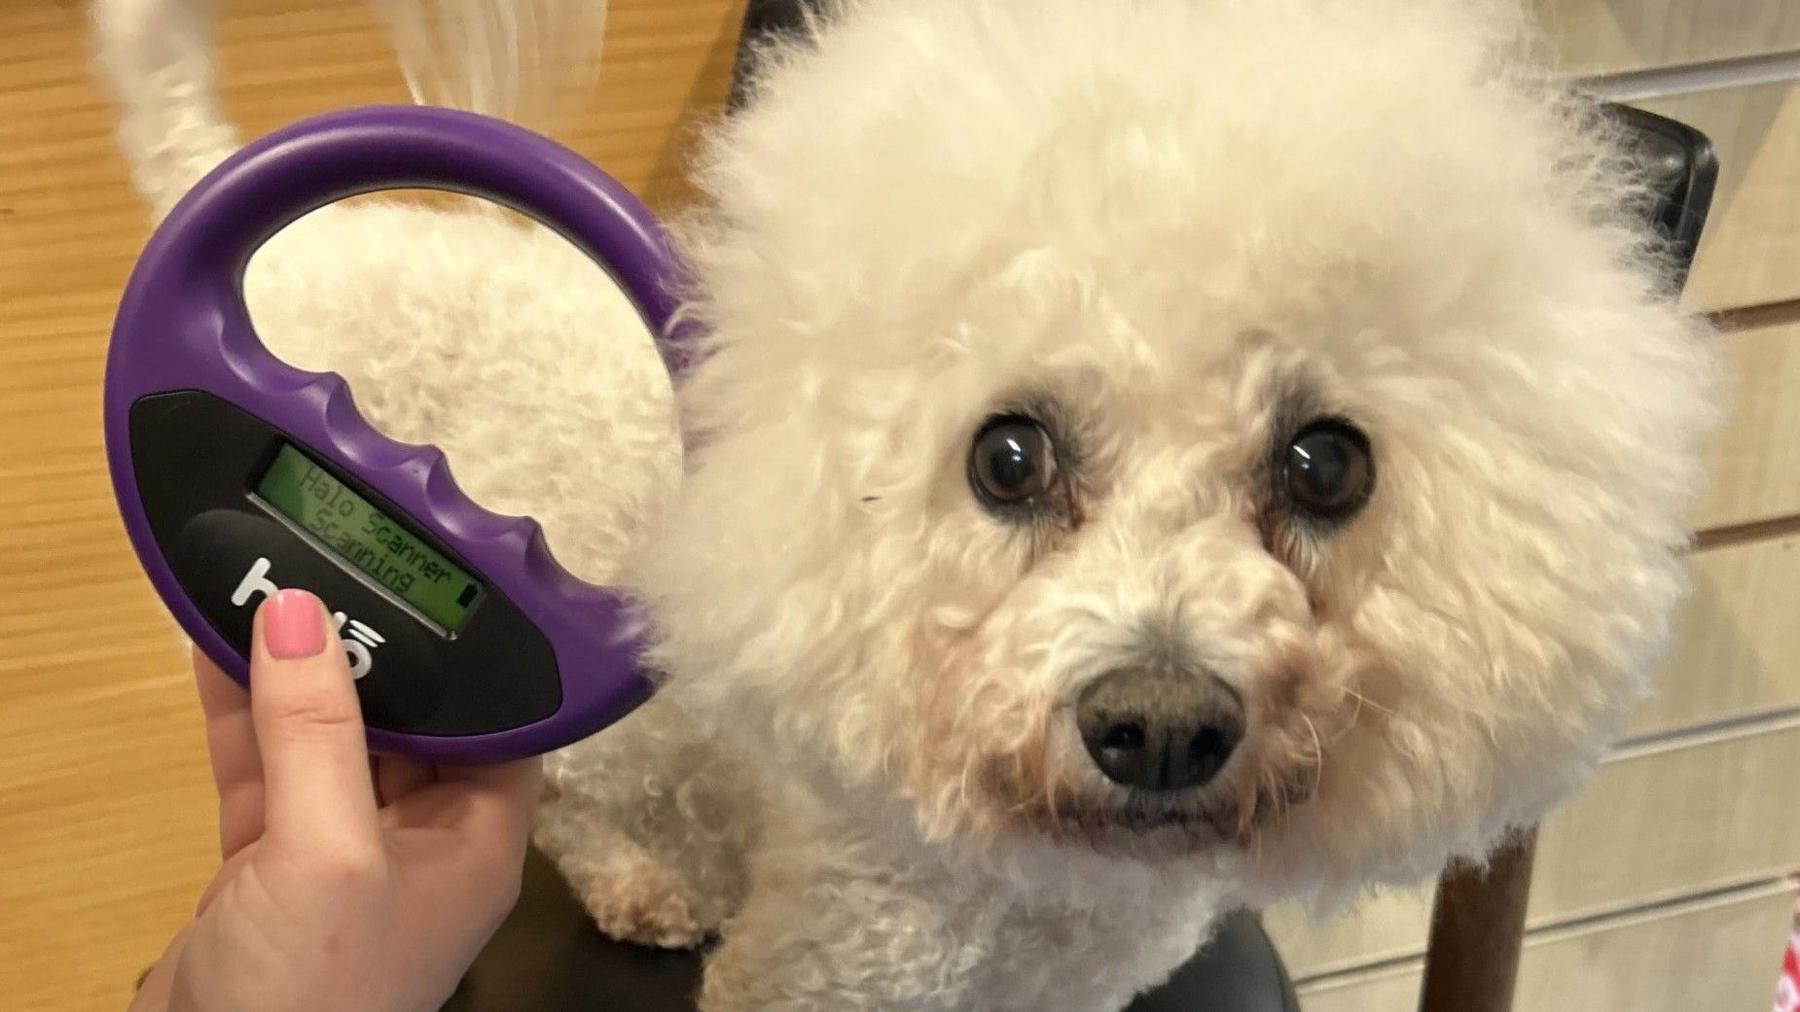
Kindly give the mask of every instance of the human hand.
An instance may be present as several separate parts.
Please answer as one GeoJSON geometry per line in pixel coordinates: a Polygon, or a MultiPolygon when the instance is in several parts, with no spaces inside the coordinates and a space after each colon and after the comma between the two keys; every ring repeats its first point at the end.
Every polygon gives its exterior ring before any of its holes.
{"type": "Polygon", "coordinates": [[[453,768],[367,754],[359,703],[343,652],[319,599],[303,591],[284,589],[265,602],[256,616],[249,695],[196,650],[194,660],[219,803],[222,867],[199,901],[196,918],[179,933],[145,978],[132,1010],[439,1009],[465,970],[515,902],[540,773],[536,759],[480,768],[453,768]]]}

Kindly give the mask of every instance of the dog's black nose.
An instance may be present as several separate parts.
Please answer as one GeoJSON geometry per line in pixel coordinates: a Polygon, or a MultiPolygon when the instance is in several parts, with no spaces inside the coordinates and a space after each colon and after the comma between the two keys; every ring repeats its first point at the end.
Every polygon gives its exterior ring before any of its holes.
{"type": "Polygon", "coordinates": [[[1077,725],[1089,754],[1108,779],[1126,786],[1155,791],[1175,791],[1202,785],[1211,780],[1224,765],[1244,735],[1244,711],[1237,692],[1209,672],[1125,669],[1103,675],[1083,691],[1077,703],[1077,725]]]}

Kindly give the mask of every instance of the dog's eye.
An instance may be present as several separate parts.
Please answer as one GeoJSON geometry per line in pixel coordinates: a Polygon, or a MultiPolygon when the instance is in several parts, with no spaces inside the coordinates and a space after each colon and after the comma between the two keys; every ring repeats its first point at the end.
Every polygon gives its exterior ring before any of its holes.
{"type": "Polygon", "coordinates": [[[1299,510],[1322,519],[1341,520],[1356,512],[1368,499],[1373,489],[1375,473],[1368,439],[1359,429],[1341,419],[1321,419],[1308,424],[1293,437],[1285,451],[1281,477],[1288,500],[1299,510]]]}
{"type": "Polygon", "coordinates": [[[996,507],[1014,506],[1028,503],[1050,490],[1056,476],[1056,462],[1053,444],[1043,428],[1032,419],[1021,416],[1004,416],[989,421],[975,437],[969,461],[969,477],[972,488],[985,504],[996,507]]]}

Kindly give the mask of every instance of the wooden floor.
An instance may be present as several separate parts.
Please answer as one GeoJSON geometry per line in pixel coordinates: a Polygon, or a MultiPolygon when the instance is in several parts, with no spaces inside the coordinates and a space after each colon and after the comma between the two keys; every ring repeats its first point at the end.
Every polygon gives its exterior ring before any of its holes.
{"type": "MultiPolygon", "coordinates": [[[[82,7],[71,0],[8,0],[0,5],[0,970],[0,1006],[10,1010],[122,1008],[134,977],[185,917],[215,861],[214,820],[200,727],[182,642],[135,563],[113,505],[102,454],[100,382],[111,317],[122,283],[147,233],[146,219],[110,141],[111,110],[88,74],[82,7]]],[[[615,0],[598,101],[563,138],[662,208],[681,201],[680,165],[693,122],[715,111],[725,91],[742,0],[615,0]]],[[[233,0],[221,29],[222,81],[229,108],[249,135],[325,109],[404,97],[379,34],[360,0],[233,0]]]]}

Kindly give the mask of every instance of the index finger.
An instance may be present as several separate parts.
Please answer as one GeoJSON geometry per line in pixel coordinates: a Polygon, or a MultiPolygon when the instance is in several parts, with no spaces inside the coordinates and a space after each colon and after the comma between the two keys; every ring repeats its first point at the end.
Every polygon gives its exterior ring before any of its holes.
{"type": "Polygon", "coordinates": [[[219,803],[219,831],[222,858],[227,859],[263,833],[263,770],[252,719],[250,699],[243,688],[226,675],[196,645],[192,652],[198,693],[204,714],[210,763],[219,803]]]}

